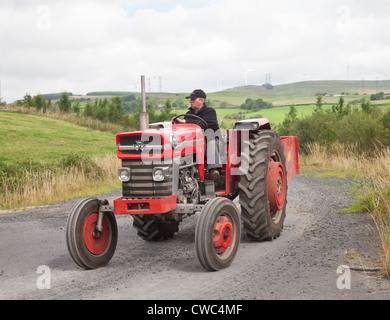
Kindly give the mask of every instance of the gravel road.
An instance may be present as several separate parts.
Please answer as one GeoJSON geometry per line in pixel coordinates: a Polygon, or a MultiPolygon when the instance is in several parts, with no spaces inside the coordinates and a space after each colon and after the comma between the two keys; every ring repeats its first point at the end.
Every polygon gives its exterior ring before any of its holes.
{"type": "MultiPolygon", "coordinates": [[[[353,182],[347,179],[320,179],[308,174],[300,174],[289,184],[287,216],[281,237],[271,242],[254,243],[243,237],[235,260],[229,268],[218,272],[206,272],[197,260],[194,245],[194,238],[197,216],[189,217],[180,224],[180,231],[173,239],[158,243],[149,243],[138,237],[132,225],[132,217],[118,216],[119,239],[116,253],[108,266],[101,269],[86,271],[79,268],[71,259],[66,248],[65,233],[66,220],[71,209],[80,199],[14,213],[0,214],[0,299],[57,299],[167,299],[171,300],[188,299],[229,299],[233,300],[292,299],[390,299],[390,281],[370,269],[378,266],[378,252],[379,246],[372,222],[366,214],[341,214],[334,212],[353,203],[348,191],[353,182]],[[50,281],[43,282],[43,277],[50,275],[50,281]],[[352,269],[338,269],[343,264],[352,269]]],[[[121,195],[119,190],[99,197],[111,200],[121,195]]]]}

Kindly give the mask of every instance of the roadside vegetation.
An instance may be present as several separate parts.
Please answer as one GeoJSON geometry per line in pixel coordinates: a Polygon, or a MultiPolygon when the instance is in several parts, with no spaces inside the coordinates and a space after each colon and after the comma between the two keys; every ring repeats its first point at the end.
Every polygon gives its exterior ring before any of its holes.
{"type": "Polygon", "coordinates": [[[14,209],[53,203],[91,195],[99,194],[113,190],[120,187],[117,177],[117,170],[120,164],[115,154],[108,154],[104,156],[87,156],[71,154],[52,161],[47,163],[30,160],[21,162],[17,161],[10,163],[0,162],[0,198],[1,204],[0,209],[14,209]]]}
{"type": "Polygon", "coordinates": [[[120,187],[117,181],[117,168],[121,165],[116,157],[115,134],[88,129],[62,120],[13,112],[0,112],[0,143],[1,147],[0,156],[0,209],[10,209],[48,204],[78,197],[101,193],[120,187]]]}
{"type": "Polygon", "coordinates": [[[344,209],[343,212],[356,213],[362,213],[367,212],[374,222],[377,228],[381,246],[380,250],[381,268],[384,275],[390,278],[390,147],[384,147],[378,148],[369,152],[361,152],[355,147],[342,144],[336,144],[330,149],[317,143],[307,145],[306,154],[300,154],[300,166],[305,170],[312,172],[317,172],[319,176],[332,176],[341,178],[352,177],[355,181],[355,186],[351,192],[355,195],[356,203],[353,207],[344,209]]]}
{"type": "Polygon", "coordinates": [[[375,106],[371,105],[370,101],[363,101],[360,108],[352,108],[344,103],[342,98],[329,110],[323,111],[320,96],[317,101],[317,106],[312,114],[301,118],[297,117],[296,109],[292,106],[283,123],[278,126],[277,130],[282,135],[297,135],[299,140],[300,160],[300,165],[307,170],[324,172],[328,175],[332,174],[336,176],[351,177],[356,179],[356,187],[354,191],[358,203],[352,208],[347,209],[348,212],[369,212],[377,227],[381,243],[381,262],[383,274],[390,278],[390,128],[390,111],[383,111],[375,106]]]}

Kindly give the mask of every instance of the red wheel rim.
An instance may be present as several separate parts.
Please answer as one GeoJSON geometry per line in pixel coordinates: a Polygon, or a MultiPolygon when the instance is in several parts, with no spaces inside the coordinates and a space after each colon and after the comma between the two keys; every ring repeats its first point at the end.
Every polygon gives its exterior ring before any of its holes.
{"type": "Polygon", "coordinates": [[[217,253],[221,254],[225,252],[230,245],[232,244],[233,236],[233,227],[228,218],[224,216],[220,216],[216,223],[215,224],[214,228],[213,241],[213,245],[217,253]]]}
{"type": "Polygon", "coordinates": [[[105,219],[103,219],[103,231],[99,237],[95,237],[94,232],[97,222],[98,218],[98,214],[94,213],[89,216],[85,223],[84,228],[84,238],[85,244],[90,253],[95,254],[93,255],[98,255],[104,252],[109,242],[109,232],[108,225],[105,219]]]}
{"type": "Polygon", "coordinates": [[[283,209],[285,204],[286,196],[286,186],[285,171],[283,166],[281,162],[276,162],[271,158],[269,163],[268,182],[268,196],[270,211],[275,212],[283,209]]]}

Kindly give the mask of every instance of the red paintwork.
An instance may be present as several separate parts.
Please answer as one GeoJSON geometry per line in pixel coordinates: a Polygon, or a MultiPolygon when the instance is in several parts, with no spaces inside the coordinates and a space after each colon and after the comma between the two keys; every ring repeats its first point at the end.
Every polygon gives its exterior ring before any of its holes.
{"type": "Polygon", "coordinates": [[[216,223],[215,223],[213,235],[213,245],[217,253],[222,254],[220,253],[224,253],[231,244],[233,239],[234,232],[233,227],[228,218],[224,216],[220,216],[216,223]]]}
{"type": "Polygon", "coordinates": [[[287,183],[289,183],[295,175],[299,173],[298,150],[298,138],[295,136],[291,136],[287,137],[281,137],[281,142],[284,147],[284,152],[286,159],[287,181],[287,183]]]}
{"type": "Polygon", "coordinates": [[[116,215],[120,215],[151,214],[161,214],[169,212],[174,210],[177,206],[177,195],[173,195],[162,199],[142,199],[126,200],[118,199],[114,200],[114,211],[116,215]]]}
{"type": "Polygon", "coordinates": [[[287,188],[285,176],[285,171],[283,166],[281,162],[276,162],[272,159],[270,159],[267,183],[268,195],[268,200],[271,214],[272,213],[283,209],[285,203],[287,188]]]}
{"type": "Polygon", "coordinates": [[[200,180],[204,180],[204,175],[205,139],[202,129],[198,125],[190,124],[186,124],[184,125],[179,125],[169,126],[168,128],[160,129],[151,129],[142,131],[118,134],[116,138],[116,145],[120,145],[120,138],[124,136],[139,136],[143,134],[150,136],[161,136],[163,146],[169,146],[171,134],[176,136],[179,147],[173,150],[172,148],[164,148],[163,152],[155,152],[151,151],[138,155],[123,154],[121,150],[117,149],[117,155],[119,159],[141,159],[145,157],[148,159],[165,159],[165,161],[173,160],[173,158],[191,154],[197,154],[197,161],[199,165],[200,180]],[[191,141],[196,142],[192,145],[188,146],[180,146],[180,144],[191,142],[191,141]]]}
{"type": "MultiPolygon", "coordinates": [[[[143,134],[150,136],[161,136],[162,145],[166,146],[163,151],[155,152],[152,151],[141,154],[124,154],[118,149],[117,154],[119,159],[141,159],[146,156],[149,159],[164,159],[165,163],[173,160],[178,157],[191,154],[196,154],[200,178],[200,180],[205,180],[205,138],[202,130],[198,125],[190,124],[179,124],[160,129],[151,129],[142,131],[118,134],[116,138],[117,147],[120,143],[120,138],[124,136],[139,136],[143,134]],[[175,149],[170,148],[170,138],[172,134],[176,135],[178,147],[175,149]]],[[[226,142],[226,148],[227,158],[222,170],[226,177],[225,184],[226,186],[225,191],[220,192],[217,196],[227,196],[235,193],[237,184],[240,180],[241,148],[241,141],[249,141],[249,130],[227,130],[228,138],[226,142]]],[[[297,137],[281,137],[281,142],[284,147],[284,152],[286,159],[286,169],[279,165],[272,165],[268,187],[273,193],[271,200],[274,208],[281,208],[280,195],[275,194],[277,178],[285,175],[287,169],[287,184],[299,172],[298,153],[298,144],[297,137]]],[[[147,199],[125,200],[118,199],[114,201],[115,214],[161,214],[169,212],[176,209],[177,195],[161,199],[147,199]]],[[[256,119],[260,124],[262,129],[270,129],[269,123],[267,119],[256,119]]],[[[285,186],[282,186],[285,193],[285,186]]]]}
{"type": "Polygon", "coordinates": [[[95,238],[93,235],[97,222],[98,218],[98,214],[94,213],[89,216],[86,221],[84,225],[83,233],[84,237],[84,241],[87,249],[93,254],[97,255],[103,253],[107,247],[109,240],[110,234],[107,223],[105,219],[103,219],[103,231],[99,238],[95,238]]]}

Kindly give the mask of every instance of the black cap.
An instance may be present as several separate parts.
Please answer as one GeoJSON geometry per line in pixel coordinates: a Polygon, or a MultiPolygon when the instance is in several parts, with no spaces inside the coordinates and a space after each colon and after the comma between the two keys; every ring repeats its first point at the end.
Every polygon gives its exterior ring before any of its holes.
{"type": "Polygon", "coordinates": [[[206,99],[206,94],[203,90],[199,89],[197,89],[192,92],[190,96],[186,97],[186,99],[190,99],[193,100],[197,98],[201,98],[206,99]]]}

